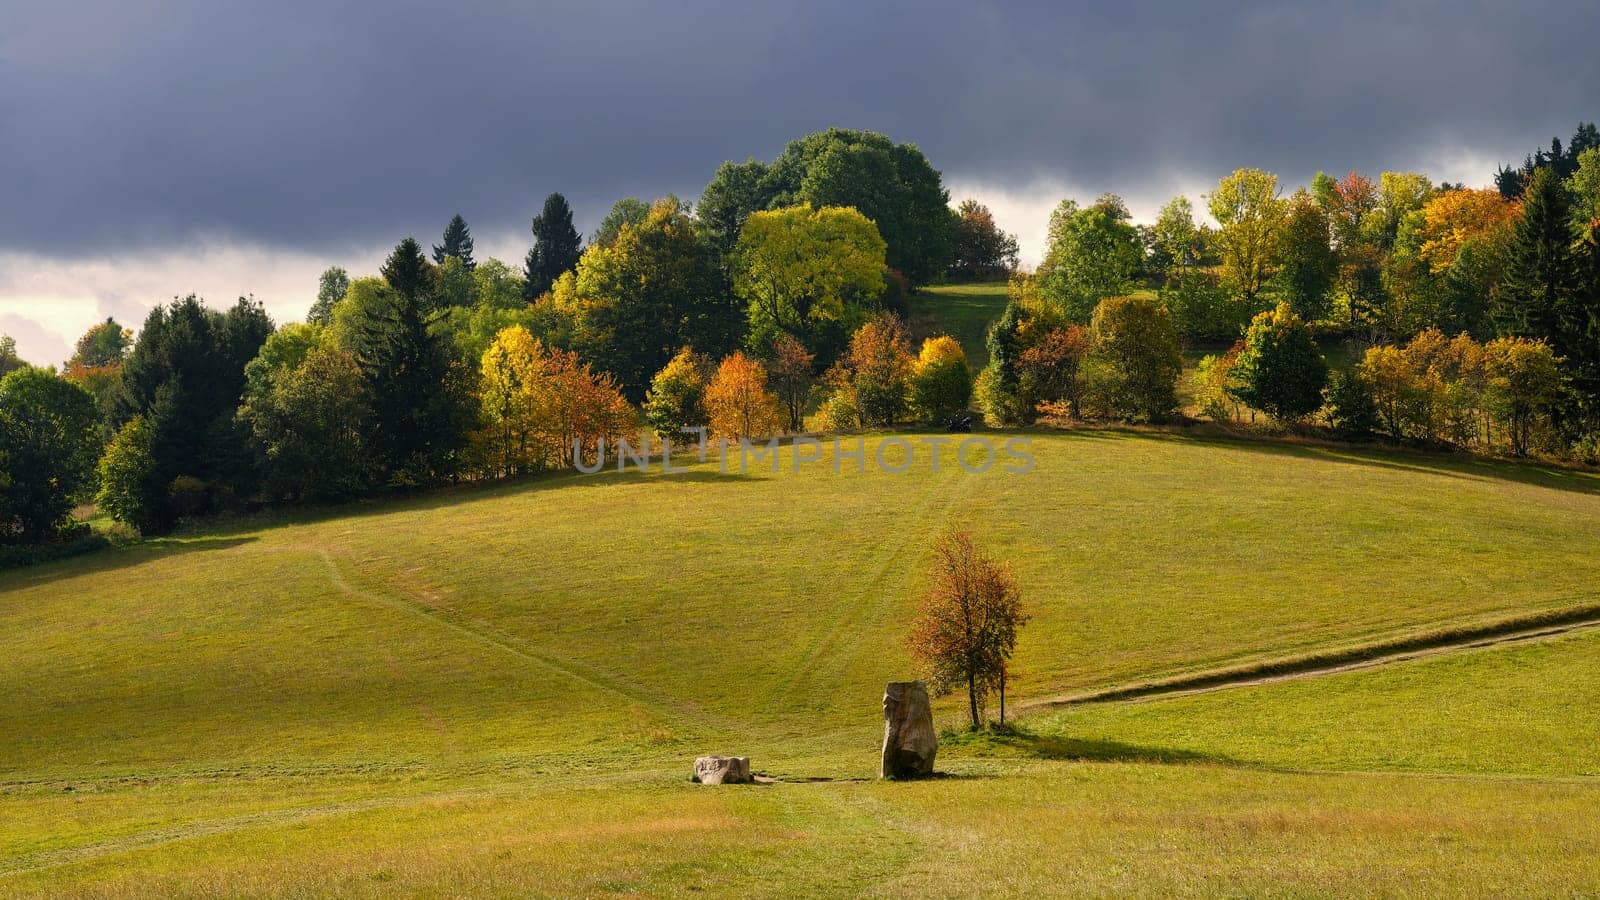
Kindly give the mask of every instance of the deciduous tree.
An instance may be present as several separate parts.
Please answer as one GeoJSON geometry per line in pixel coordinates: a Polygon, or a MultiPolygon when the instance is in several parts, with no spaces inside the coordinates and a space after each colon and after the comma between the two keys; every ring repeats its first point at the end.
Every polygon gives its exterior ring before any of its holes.
{"type": "Polygon", "coordinates": [[[1218,240],[1221,247],[1224,276],[1239,294],[1249,302],[1265,287],[1277,260],[1285,221],[1287,204],[1279,197],[1277,176],[1258,169],[1244,168],[1220,180],[1215,191],[1207,197],[1209,211],[1219,225],[1218,240]]]}
{"type": "Polygon", "coordinates": [[[734,292],[748,303],[752,342],[765,344],[784,331],[803,333],[818,323],[839,321],[850,308],[858,308],[884,292],[885,243],[872,222],[852,208],[798,206],[753,213],[746,219],[734,254],[734,292]]]}
{"type": "Polygon", "coordinates": [[[1156,300],[1144,297],[1127,296],[1108,298],[1097,307],[1092,325],[1093,349],[1090,356],[1095,370],[1096,392],[1112,414],[1132,421],[1162,421],[1177,410],[1175,387],[1182,370],[1182,358],[1177,333],[1166,307],[1156,300]]]}
{"type": "Polygon", "coordinates": [[[1280,303],[1275,309],[1258,315],[1247,330],[1233,370],[1237,383],[1232,392],[1239,400],[1284,422],[1299,422],[1320,409],[1327,378],[1327,366],[1306,323],[1296,315],[1287,303],[1280,303]]]}
{"type": "Polygon", "coordinates": [[[966,689],[971,728],[980,728],[987,695],[998,690],[1002,699],[1002,719],[1007,666],[1016,645],[1018,630],[1028,622],[1015,577],[1009,568],[980,552],[969,531],[958,530],[945,533],[935,544],[930,583],[920,602],[911,642],[912,653],[936,694],[960,688],[966,689]]]}
{"type": "Polygon", "coordinates": [[[1017,268],[1019,248],[1015,237],[999,229],[989,208],[973,199],[966,199],[957,207],[953,239],[953,260],[949,273],[953,279],[985,279],[1005,277],[1017,268]]]}
{"type": "Polygon", "coordinates": [[[90,394],[47,370],[25,366],[0,378],[0,482],[8,485],[0,494],[0,541],[38,542],[49,537],[69,519],[72,506],[92,487],[96,461],[101,447],[99,416],[90,394]]]}
{"type": "Polygon", "coordinates": [[[715,375],[705,389],[704,404],[712,434],[731,440],[768,436],[777,432],[780,427],[779,399],[767,389],[767,374],[760,362],[736,351],[721,362],[715,375]]]}

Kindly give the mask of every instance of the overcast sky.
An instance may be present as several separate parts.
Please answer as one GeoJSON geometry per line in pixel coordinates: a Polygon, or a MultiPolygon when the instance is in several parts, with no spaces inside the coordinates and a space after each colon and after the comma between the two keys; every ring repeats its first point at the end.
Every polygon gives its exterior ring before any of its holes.
{"type": "Polygon", "coordinates": [[[578,3],[235,2],[0,2],[0,332],[15,335],[25,359],[59,363],[81,330],[108,313],[135,326],[150,305],[193,290],[218,306],[251,292],[282,322],[301,317],[327,264],[369,274],[399,237],[433,240],[456,211],[472,224],[479,255],[521,260],[530,218],[551,190],[568,195],[586,232],[621,195],[695,197],[721,160],[774,157],[789,138],[832,125],[875,130],[921,146],[958,199],[971,194],[988,203],[1036,260],[1048,211],[1061,197],[1121,193],[1141,219],[1180,190],[1194,198],[1235,166],[1258,165],[1302,184],[1316,171],[1420,169],[1437,178],[1487,184],[1496,166],[1598,117],[1600,15],[1592,3],[1321,4],[980,2],[578,3]]]}

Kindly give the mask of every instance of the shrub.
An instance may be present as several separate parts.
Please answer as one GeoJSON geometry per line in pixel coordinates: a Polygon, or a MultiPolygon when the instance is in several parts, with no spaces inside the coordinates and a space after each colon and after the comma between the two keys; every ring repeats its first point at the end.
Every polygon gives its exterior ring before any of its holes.
{"type": "Polygon", "coordinates": [[[864,324],[852,338],[847,351],[825,376],[833,393],[846,392],[863,425],[891,425],[903,418],[907,408],[914,361],[899,318],[890,312],[864,324]]]}
{"type": "Polygon", "coordinates": [[[1283,302],[1274,309],[1256,316],[1246,333],[1232,373],[1238,382],[1230,391],[1240,400],[1280,421],[1298,422],[1321,408],[1327,377],[1327,366],[1306,324],[1283,302]]]}
{"type": "Polygon", "coordinates": [[[1114,416],[1133,421],[1161,421],[1171,416],[1177,409],[1175,386],[1182,369],[1182,359],[1176,331],[1166,308],[1158,300],[1126,296],[1109,298],[1096,307],[1092,327],[1094,345],[1092,356],[1097,364],[1092,371],[1093,383],[1102,402],[1114,416]]]}
{"type": "Polygon", "coordinates": [[[910,406],[915,415],[925,422],[939,423],[967,410],[971,404],[973,388],[972,375],[963,350],[954,338],[946,335],[925,339],[913,370],[910,383],[910,406]]]}
{"type": "Polygon", "coordinates": [[[160,482],[153,453],[155,429],[143,416],[136,416],[120,429],[108,447],[99,464],[100,489],[96,499],[98,507],[117,521],[128,524],[146,534],[160,533],[170,525],[165,503],[165,485],[160,482]]]}
{"type": "Polygon", "coordinates": [[[1018,386],[1018,402],[1026,406],[1022,417],[1031,418],[1041,404],[1064,404],[1069,415],[1074,418],[1081,417],[1084,388],[1082,376],[1082,364],[1092,344],[1090,330],[1077,324],[1063,327],[1052,327],[1040,334],[1032,326],[1028,330],[1029,342],[1017,360],[1018,386]]]}
{"type": "Polygon", "coordinates": [[[1328,425],[1337,437],[1347,440],[1361,440],[1369,437],[1379,426],[1378,410],[1363,380],[1352,372],[1333,371],[1330,376],[1325,395],[1328,425]]]}
{"type": "Polygon", "coordinates": [[[1194,399],[1202,414],[1216,422],[1237,420],[1239,402],[1234,391],[1238,384],[1234,374],[1235,366],[1242,347],[1242,342],[1237,342],[1229,351],[1221,355],[1208,355],[1201,360],[1194,376],[1194,399]]]}
{"type": "Polygon", "coordinates": [[[657,435],[669,440],[685,441],[685,429],[701,428],[708,424],[703,401],[704,390],[709,379],[711,361],[685,347],[655,375],[647,392],[644,407],[645,418],[657,435]]]}

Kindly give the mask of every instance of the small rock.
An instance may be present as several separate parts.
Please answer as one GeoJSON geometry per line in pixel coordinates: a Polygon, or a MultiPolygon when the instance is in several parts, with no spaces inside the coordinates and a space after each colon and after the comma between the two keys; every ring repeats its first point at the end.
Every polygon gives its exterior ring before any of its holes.
{"type": "Polygon", "coordinates": [[[693,780],[698,783],[711,785],[722,784],[748,783],[752,781],[748,757],[729,757],[713,755],[700,757],[695,760],[693,780]]]}
{"type": "Polygon", "coordinates": [[[933,774],[938,740],[934,727],[929,697],[923,681],[889,683],[886,687],[883,703],[885,727],[882,755],[881,776],[885,778],[904,779],[925,777],[933,774]]]}

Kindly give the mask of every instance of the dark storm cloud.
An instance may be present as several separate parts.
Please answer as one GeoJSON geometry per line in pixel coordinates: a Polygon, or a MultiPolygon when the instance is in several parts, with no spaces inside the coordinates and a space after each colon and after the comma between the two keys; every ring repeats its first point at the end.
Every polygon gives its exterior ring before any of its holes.
{"type": "Polygon", "coordinates": [[[1587,3],[1389,5],[953,3],[859,4],[511,3],[207,3],[19,4],[0,15],[0,248],[78,256],[218,235],[301,249],[413,233],[430,237],[458,210],[480,231],[524,227],[546,191],[566,191],[589,227],[616,196],[696,193],[721,159],[773,156],[790,137],[831,124],[869,128],[918,142],[948,177],[1019,186],[1041,177],[1126,185],[1174,171],[1211,176],[1241,164],[1267,166],[1299,181],[1315,169],[1404,167],[1430,151],[1513,157],[1599,113],[1593,88],[1600,73],[1595,8],[1587,3]]]}

